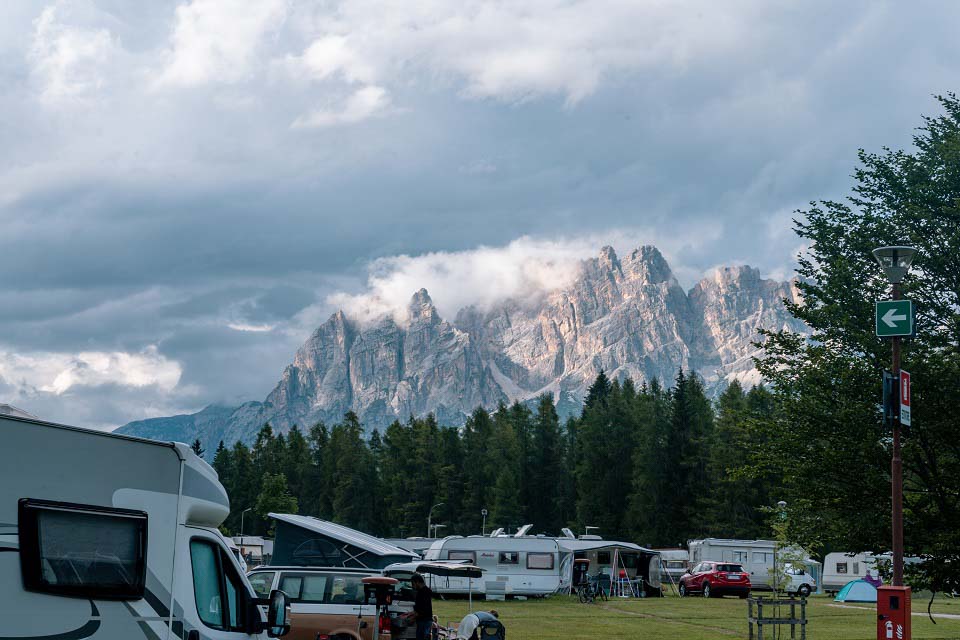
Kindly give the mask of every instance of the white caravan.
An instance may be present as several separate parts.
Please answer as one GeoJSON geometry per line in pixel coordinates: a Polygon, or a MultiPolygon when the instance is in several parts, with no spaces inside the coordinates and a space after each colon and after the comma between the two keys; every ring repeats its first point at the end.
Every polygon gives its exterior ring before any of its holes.
{"type": "Polygon", "coordinates": [[[483,580],[473,580],[472,585],[468,579],[454,576],[440,577],[433,583],[433,590],[438,593],[468,594],[472,587],[473,592],[494,596],[540,596],[552,594],[560,589],[562,581],[559,544],[552,538],[519,535],[515,536],[499,535],[495,537],[474,535],[465,537],[451,536],[435,541],[424,554],[424,560],[466,561],[485,571],[483,580]]]}
{"type": "Polygon", "coordinates": [[[828,592],[838,591],[844,586],[851,581],[864,578],[879,579],[879,574],[877,568],[877,559],[883,557],[868,553],[854,553],[835,552],[827,554],[824,560],[822,583],[824,590],[828,592]]]}
{"type": "Polygon", "coordinates": [[[258,601],[218,527],[229,513],[228,497],[214,470],[181,443],[163,443],[58,425],[22,417],[0,416],[0,438],[7,454],[0,470],[0,611],[4,620],[2,638],[49,640],[135,640],[249,640],[282,635],[289,629],[287,597],[278,591],[258,601]],[[269,628],[259,605],[268,605],[269,628]]]}
{"type": "MultiPolygon", "coordinates": [[[[752,588],[770,588],[771,572],[774,565],[774,554],[777,542],[769,540],[747,540],[708,538],[688,541],[689,561],[692,566],[704,561],[739,563],[750,576],[752,588]]],[[[810,558],[805,558],[803,567],[789,568],[786,573],[789,581],[785,589],[791,593],[803,593],[808,594],[817,591],[821,569],[821,564],[810,558]]]]}

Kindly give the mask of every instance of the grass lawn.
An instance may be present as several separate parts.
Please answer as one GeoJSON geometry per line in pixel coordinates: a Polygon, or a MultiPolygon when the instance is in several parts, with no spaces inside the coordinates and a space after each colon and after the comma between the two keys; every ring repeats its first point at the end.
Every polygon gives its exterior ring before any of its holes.
{"type": "MultiPolygon", "coordinates": [[[[709,599],[668,597],[659,599],[628,600],[612,599],[605,603],[582,605],[573,598],[558,596],[540,600],[496,602],[474,601],[477,609],[497,609],[511,640],[638,639],[636,638],[691,640],[704,640],[718,638],[747,638],[747,602],[736,598],[709,599]]],[[[831,597],[816,596],[809,599],[807,637],[811,640],[874,640],[876,636],[876,612],[867,605],[848,605],[855,608],[835,607],[831,597]]],[[[913,601],[913,612],[924,612],[923,616],[913,616],[913,639],[960,639],[960,619],[939,619],[935,626],[926,616],[926,600],[922,598],[913,601]]],[[[468,610],[467,600],[450,600],[433,604],[442,624],[459,621],[468,610]]],[[[960,614],[960,602],[938,598],[933,610],[940,613],[960,614]]],[[[789,627],[784,627],[780,638],[789,638],[789,627]]]]}

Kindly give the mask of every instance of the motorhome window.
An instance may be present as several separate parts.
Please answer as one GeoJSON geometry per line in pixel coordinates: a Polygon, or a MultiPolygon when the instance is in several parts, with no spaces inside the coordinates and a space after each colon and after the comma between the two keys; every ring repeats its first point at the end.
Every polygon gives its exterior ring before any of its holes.
{"type": "Polygon", "coordinates": [[[249,575],[249,581],[254,591],[259,598],[268,598],[272,590],[273,581],[276,574],[275,572],[260,572],[249,575]]]}
{"type": "Polygon", "coordinates": [[[527,553],[527,569],[552,570],[554,567],[554,558],[553,554],[547,553],[527,553]]]}
{"type": "Polygon", "coordinates": [[[606,551],[602,551],[597,553],[597,565],[610,565],[610,552],[606,551]]]}
{"type": "Polygon", "coordinates": [[[471,551],[448,551],[448,560],[457,560],[461,561],[466,560],[472,563],[476,562],[475,552],[471,551]]]}
{"type": "Polygon", "coordinates": [[[773,553],[757,552],[753,552],[753,563],[758,563],[767,564],[772,563],[773,557],[773,553]]]}
{"type": "Polygon", "coordinates": [[[847,574],[848,570],[848,565],[845,561],[844,563],[836,563],[836,574],[847,574]]]}
{"type": "Polygon", "coordinates": [[[505,565],[515,565],[519,564],[519,552],[509,551],[505,552],[500,552],[499,555],[498,564],[505,565]]]}
{"type": "Polygon", "coordinates": [[[302,579],[302,587],[300,593],[300,602],[323,603],[327,597],[328,575],[317,574],[315,575],[304,575],[302,579]]]}
{"type": "Polygon", "coordinates": [[[135,600],[143,597],[146,571],[147,533],[147,516],[145,512],[25,499],[19,504],[20,557],[24,583],[26,590],[69,596],[110,599],[135,600]]]}
{"type": "Polygon", "coordinates": [[[194,538],[190,543],[191,561],[193,576],[195,601],[199,617],[204,624],[212,628],[229,631],[241,631],[245,629],[244,619],[248,595],[242,579],[234,568],[226,550],[210,542],[194,538]]]}
{"type": "Polygon", "coordinates": [[[191,541],[191,559],[193,572],[194,592],[198,614],[202,622],[211,627],[218,629],[223,629],[224,625],[219,563],[216,551],[212,544],[198,541],[191,541]]]}

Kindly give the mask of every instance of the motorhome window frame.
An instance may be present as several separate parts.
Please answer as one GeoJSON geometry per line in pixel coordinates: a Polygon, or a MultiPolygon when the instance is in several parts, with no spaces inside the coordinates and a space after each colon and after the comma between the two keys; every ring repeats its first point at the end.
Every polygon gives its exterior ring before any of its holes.
{"type": "Polygon", "coordinates": [[[226,566],[230,566],[229,559],[232,554],[215,538],[203,536],[191,536],[188,541],[188,549],[190,550],[191,586],[194,590],[193,602],[197,610],[198,618],[205,627],[229,633],[234,632],[249,632],[249,607],[251,596],[248,590],[244,587],[246,582],[244,574],[234,569],[240,579],[240,586],[236,587],[237,593],[237,627],[230,626],[230,604],[227,595],[227,584],[228,580],[226,566]],[[196,601],[196,579],[193,559],[192,546],[194,542],[208,545],[214,549],[219,579],[221,615],[221,626],[214,626],[206,622],[200,614],[199,605],[196,601]]]}
{"type": "Polygon", "coordinates": [[[548,552],[531,552],[526,553],[526,569],[533,571],[550,571],[554,570],[556,563],[555,554],[548,552]],[[530,560],[531,556],[538,557],[550,557],[550,567],[530,567],[530,560]]]}
{"type": "Polygon", "coordinates": [[[145,591],[148,545],[148,515],[145,511],[69,502],[27,498],[21,498],[18,502],[18,522],[21,574],[25,590],[59,596],[107,600],[132,601],[143,599],[145,591]],[[135,521],[137,525],[138,548],[136,564],[133,571],[134,583],[124,586],[66,585],[50,584],[43,577],[41,546],[40,513],[52,511],[98,516],[108,519],[123,519],[135,521]]]}
{"type": "Polygon", "coordinates": [[[456,561],[469,561],[470,564],[476,564],[477,560],[476,551],[462,550],[448,550],[447,555],[447,560],[456,561]],[[453,558],[450,557],[450,554],[469,554],[469,557],[453,558]]]}

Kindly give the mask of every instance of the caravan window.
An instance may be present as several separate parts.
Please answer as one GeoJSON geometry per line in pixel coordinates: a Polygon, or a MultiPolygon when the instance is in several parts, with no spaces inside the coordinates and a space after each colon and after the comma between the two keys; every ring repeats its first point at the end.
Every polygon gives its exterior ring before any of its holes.
{"type": "Polygon", "coordinates": [[[519,552],[511,551],[501,552],[499,554],[498,564],[503,565],[515,565],[519,564],[519,552]]]}
{"type": "Polygon", "coordinates": [[[24,499],[19,504],[20,556],[25,588],[31,591],[78,597],[130,600],[143,598],[146,570],[147,514],[141,511],[24,499]]]}
{"type": "Polygon", "coordinates": [[[554,558],[553,554],[547,553],[527,553],[527,569],[550,570],[554,569],[554,558]]]}
{"type": "Polygon", "coordinates": [[[729,562],[746,563],[748,562],[748,552],[744,551],[724,551],[724,560],[729,562]]]}
{"type": "Polygon", "coordinates": [[[610,551],[601,551],[597,553],[597,565],[610,565],[611,561],[610,551]]]}
{"type": "Polygon", "coordinates": [[[853,574],[855,575],[859,575],[859,562],[853,562],[853,574]]]}
{"type": "Polygon", "coordinates": [[[466,560],[471,563],[475,563],[476,559],[475,552],[471,551],[448,551],[448,560],[457,560],[461,561],[466,560]]]}
{"type": "Polygon", "coordinates": [[[758,564],[772,564],[773,560],[773,553],[757,552],[753,552],[753,563],[758,564]]]}
{"type": "Polygon", "coordinates": [[[836,563],[836,574],[847,574],[848,570],[848,564],[845,562],[841,563],[836,563]]]}

